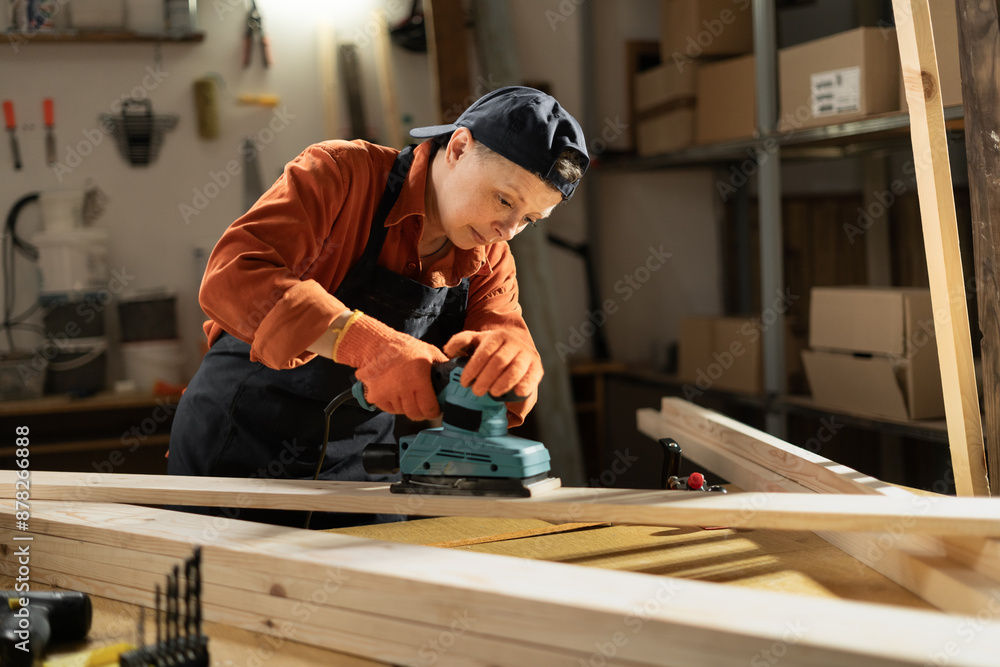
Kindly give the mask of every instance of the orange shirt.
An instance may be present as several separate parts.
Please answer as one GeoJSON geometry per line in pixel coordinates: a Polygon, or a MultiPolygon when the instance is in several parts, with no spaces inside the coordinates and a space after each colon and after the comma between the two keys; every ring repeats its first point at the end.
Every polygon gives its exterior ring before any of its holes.
{"type": "MultiPolygon", "coordinates": [[[[276,369],[294,368],[317,356],[306,350],[347,307],[333,295],[350,268],[360,259],[368,239],[371,223],[398,150],[358,141],[326,141],[311,146],[286,165],[284,173],[257,203],[225,231],[209,258],[199,297],[204,312],[211,318],[203,325],[210,345],[225,331],[251,345],[250,359],[276,369]]],[[[470,277],[466,330],[504,329],[533,346],[519,303],[514,261],[506,241],[466,251],[453,247],[447,255],[424,266],[417,252],[424,221],[424,196],[432,145],[426,141],[415,148],[413,162],[396,204],[386,220],[387,234],[378,262],[381,266],[432,287],[455,286],[465,277],[470,277]]],[[[508,403],[509,425],[519,425],[536,400],[534,395],[522,404],[508,403]]]]}

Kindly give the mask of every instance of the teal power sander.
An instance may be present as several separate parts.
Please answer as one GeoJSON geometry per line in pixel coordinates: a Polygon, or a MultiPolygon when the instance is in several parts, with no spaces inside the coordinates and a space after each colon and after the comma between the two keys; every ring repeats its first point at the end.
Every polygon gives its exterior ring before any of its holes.
{"type": "MultiPolygon", "coordinates": [[[[398,445],[370,444],[363,453],[363,464],[369,474],[393,474],[401,470],[402,480],[389,488],[394,493],[520,497],[527,497],[540,490],[558,486],[558,479],[549,477],[550,454],[542,443],[508,434],[506,403],[526,400],[511,393],[499,397],[475,395],[470,388],[462,387],[460,380],[467,358],[463,357],[432,366],[432,384],[442,407],[442,426],[401,438],[398,445]]],[[[365,399],[363,383],[357,382],[352,389],[353,395],[364,408],[375,410],[365,399]]]]}

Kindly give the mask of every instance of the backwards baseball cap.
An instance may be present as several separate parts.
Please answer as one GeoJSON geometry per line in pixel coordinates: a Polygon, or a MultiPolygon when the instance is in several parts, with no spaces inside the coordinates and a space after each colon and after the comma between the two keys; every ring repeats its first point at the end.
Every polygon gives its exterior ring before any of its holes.
{"type": "Polygon", "coordinates": [[[539,174],[558,189],[566,201],[572,197],[577,182],[568,182],[555,168],[559,156],[566,150],[573,150],[579,154],[578,163],[584,173],[589,164],[584,135],[579,123],[550,96],[530,87],[510,86],[497,89],[480,98],[464,111],[454,123],[412,129],[409,134],[416,138],[430,138],[452,133],[459,127],[467,127],[475,140],[530,172],[539,174]]]}

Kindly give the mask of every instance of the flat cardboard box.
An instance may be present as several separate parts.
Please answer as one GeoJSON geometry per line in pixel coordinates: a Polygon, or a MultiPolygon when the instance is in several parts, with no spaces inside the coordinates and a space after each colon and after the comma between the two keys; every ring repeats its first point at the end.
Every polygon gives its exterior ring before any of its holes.
{"type": "Polygon", "coordinates": [[[661,58],[664,63],[701,58],[705,56],[731,56],[747,54],[753,52],[753,29],[751,0],[661,0],[661,58]]]}
{"type": "Polygon", "coordinates": [[[803,128],[848,122],[879,114],[898,111],[900,64],[895,30],[890,28],[863,27],[779,50],[779,77],[780,103],[779,130],[784,132],[803,128]]]}
{"type": "Polygon", "coordinates": [[[690,146],[694,140],[695,113],[692,102],[689,106],[683,106],[638,122],[636,131],[637,153],[641,156],[649,156],[672,152],[690,146]]]}
{"type": "Polygon", "coordinates": [[[757,131],[755,69],[755,59],[752,54],[717,62],[702,64],[698,69],[695,132],[695,143],[706,144],[754,137],[757,131]]]}
{"type": "MultiPolygon", "coordinates": [[[[944,107],[961,105],[963,100],[962,94],[956,4],[953,0],[929,0],[931,18],[939,75],[941,100],[944,107]]],[[[908,112],[904,81],[900,77],[900,110],[908,112]]]]}
{"type": "Polygon", "coordinates": [[[746,318],[713,317],[684,317],[681,322],[678,375],[680,380],[691,384],[700,391],[712,389],[754,394],[760,394],[763,390],[763,375],[760,331],[746,318]]]}
{"type": "Polygon", "coordinates": [[[696,92],[696,75],[699,63],[693,62],[684,64],[680,67],[672,62],[668,62],[636,74],[634,78],[634,109],[638,113],[653,111],[680,99],[694,99],[696,92]]]}
{"type": "Polygon", "coordinates": [[[814,400],[819,404],[855,412],[904,419],[940,418],[945,414],[934,326],[934,319],[929,290],[913,288],[827,287],[813,289],[811,293],[809,338],[810,349],[802,352],[803,363],[814,400]]]}

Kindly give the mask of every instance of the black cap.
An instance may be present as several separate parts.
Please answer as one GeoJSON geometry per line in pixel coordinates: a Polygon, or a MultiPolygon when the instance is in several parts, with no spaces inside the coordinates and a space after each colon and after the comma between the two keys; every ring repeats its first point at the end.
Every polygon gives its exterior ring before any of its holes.
{"type": "Polygon", "coordinates": [[[430,138],[450,133],[460,127],[466,127],[471,131],[474,139],[504,157],[529,171],[539,174],[558,189],[566,200],[572,197],[576,184],[566,181],[554,168],[559,156],[567,149],[575,150],[580,156],[580,167],[585,172],[589,164],[584,135],[579,123],[550,96],[531,87],[511,86],[497,89],[482,97],[465,110],[453,124],[430,126],[411,129],[410,135],[417,138],[430,138]]]}

